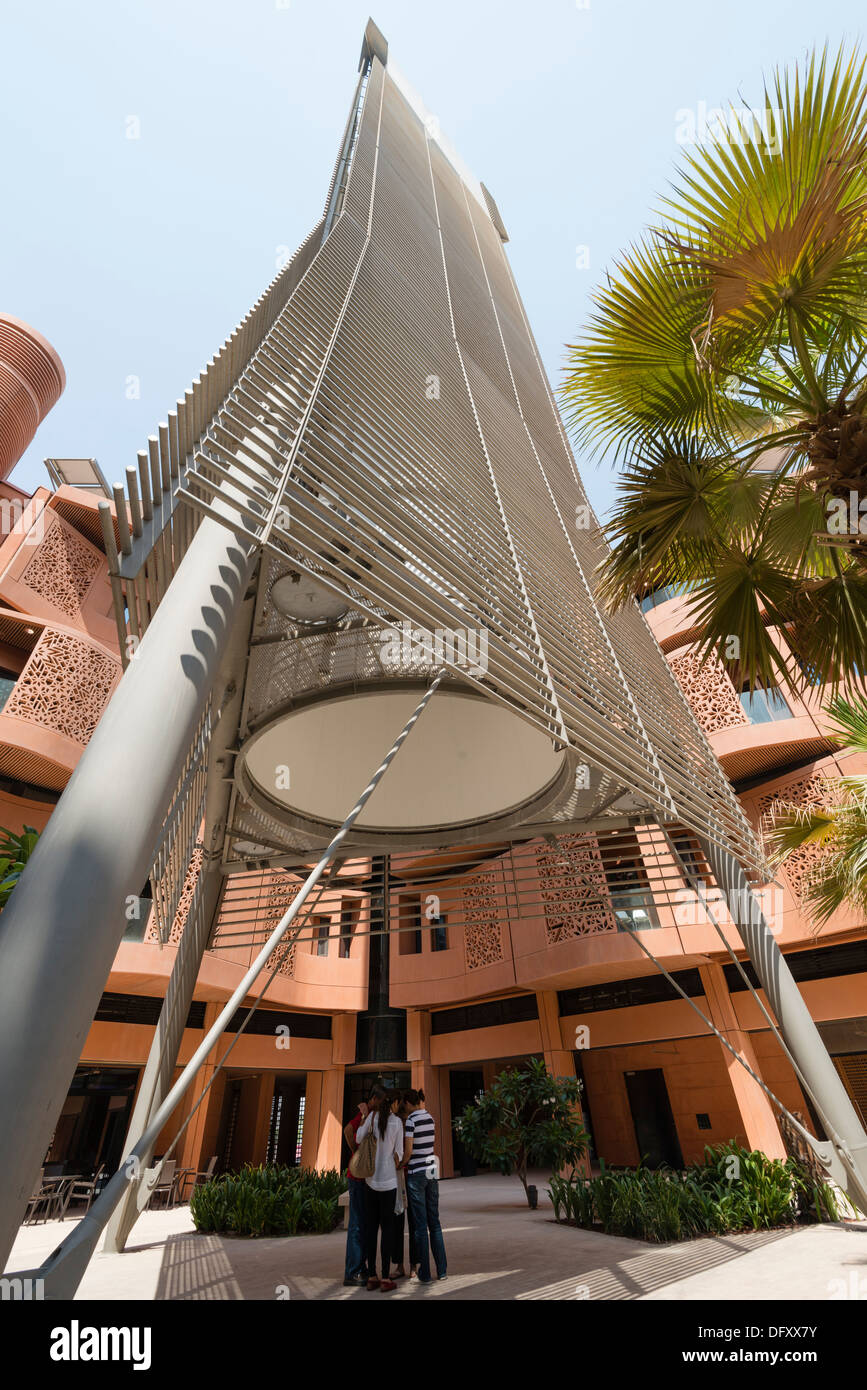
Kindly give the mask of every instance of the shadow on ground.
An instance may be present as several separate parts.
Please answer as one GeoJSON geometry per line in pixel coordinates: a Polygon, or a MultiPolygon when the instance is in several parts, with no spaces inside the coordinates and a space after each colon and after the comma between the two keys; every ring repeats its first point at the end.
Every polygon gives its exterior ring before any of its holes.
{"type": "MultiPolygon", "coordinates": [[[[794,1233],[788,1230],[709,1238],[667,1246],[655,1246],[560,1225],[551,1219],[550,1206],[531,1213],[521,1200],[473,1201],[483,1195],[483,1180],[473,1179],[441,1185],[443,1224],[449,1261],[449,1279],[423,1287],[413,1280],[403,1280],[389,1297],[399,1299],[634,1300],[700,1273],[726,1265],[762,1247],[787,1240],[794,1233]]],[[[340,1230],[328,1235],[250,1240],[185,1232],[167,1237],[155,1295],[157,1299],[180,1300],[309,1299],[368,1300],[384,1296],[343,1286],[344,1235],[340,1230]]]]}

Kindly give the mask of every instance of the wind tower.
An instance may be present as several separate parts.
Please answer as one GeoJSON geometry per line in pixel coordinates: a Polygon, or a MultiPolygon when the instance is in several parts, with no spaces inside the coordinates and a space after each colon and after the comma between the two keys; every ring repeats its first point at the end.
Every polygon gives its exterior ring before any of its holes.
{"type": "MultiPolygon", "coordinates": [[[[835,1161],[853,1193],[866,1193],[867,1137],[748,886],[765,873],[760,847],[637,606],[611,617],[595,601],[595,574],[604,550],[507,260],[505,226],[490,192],[468,172],[390,59],[384,37],[368,23],[355,91],[321,220],[159,428],[102,511],[126,671],[0,923],[0,1067],[3,1113],[17,1119],[0,1134],[4,1255],[12,1241],[124,929],[124,904],[150,876],[159,923],[168,931],[185,888],[190,900],[178,957],[133,1123],[136,1156],[145,1164],[164,1110],[198,965],[234,892],[240,904],[251,874],[330,872],[349,854],[371,860],[419,848],[637,829],[663,835],[684,826],[699,840],[801,1073],[827,1122],[835,1161]],[[42,1026],[24,1067],[14,1057],[38,1002],[42,1026]],[[346,824],[371,778],[374,789],[346,824]]],[[[135,1188],[121,1171],[47,1271],[80,1270],[112,1208],[111,1240],[120,1247],[137,1212],[135,1188]]]]}

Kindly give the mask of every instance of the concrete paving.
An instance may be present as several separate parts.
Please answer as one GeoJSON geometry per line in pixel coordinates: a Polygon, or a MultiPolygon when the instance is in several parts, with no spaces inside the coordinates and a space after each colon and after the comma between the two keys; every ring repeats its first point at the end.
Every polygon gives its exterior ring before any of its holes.
{"type": "MultiPolygon", "coordinates": [[[[528,1211],[518,1180],[486,1175],[440,1183],[442,1221],[449,1263],[449,1279],[421,1287],[414,1281],[400,1281],[392,1299],[519,1300],[754,1299],[758,1301],[867,1299],[867,1226],[824,1225],[779,1232],[745,1234],[659,1246],[578,1230],[555,1222],[540,1173],[538,1211],[528,1211]]],[[[167,1211],[148,1211],[141,1217],[123,1255],[96,1253],[88,1268],[77,1297],[101,1300],[260,1300],[299,1299],[360,1300],[384,1297],[343,1287],[344,1232],[256,1240],[196,1234],[186,1205],[167,1211]]],[[[6,1274],[36,1266],[72,1227],[70,1220],[21,1228],[6,1274]]]]}

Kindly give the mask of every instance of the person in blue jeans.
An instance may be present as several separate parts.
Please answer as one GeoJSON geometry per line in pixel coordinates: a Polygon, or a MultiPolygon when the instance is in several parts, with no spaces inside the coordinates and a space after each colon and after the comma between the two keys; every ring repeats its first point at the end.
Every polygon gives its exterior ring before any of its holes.
{"type": "Polygon", "coordinates": [[[434,1154],[435,1142],[435,1122],[424,1106],[424,1091],[404,1091],[404,1101],[408,1111],[405,1123],[404,1160],[408,1204],[418,1266],[418,1281],[424,1284],[432,1282],[430,1263],[431,1250],[440,1281],[447,1277],[447,1259],[439,1215],[438,1162],[434,1154]]]}
{"type": "MultiPolygon", "coordinates": [[[[368,1275],[367,1262],[366,1185],[364,1179],[357,1179],[347,1171],[349,1198],[349,1218],[347,1231],[344,1286],[366,1287],[368,1275]]],[[[369,1106],[363,1101],[358,1108],[358,1112],[344,1129],[344,1136],[352,1154],[358,1146],[357,1131],[367,1116],[369,1106]]]]}

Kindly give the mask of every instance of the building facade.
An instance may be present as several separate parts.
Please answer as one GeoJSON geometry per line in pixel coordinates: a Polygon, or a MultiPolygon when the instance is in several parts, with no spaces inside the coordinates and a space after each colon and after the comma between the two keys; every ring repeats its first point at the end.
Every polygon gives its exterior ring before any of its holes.
{"type": "MultiPolygon", "coordinates": [[[[801,1088],[727,948],[745,956],[730,913],[716,894],[700,831],[708,829],[751,852],[776,797],[806,801],[852,761],[835,752],[823,728],[822,690],[744,692],[730,671],[696,663],[688,595],[657,594],[616,619],[599,614],[587,580],[601,547],[502,247],[506,233],[496,205],[432,135],[376,31],[368,30],[355,99],[321,223],[142,454],[128,496],[113,490],[113,522],[90,491],[65,485],[24,500],[31,526],[0,548],[0,595],[6,704],[0,714],[0,788],[7,827],[42,826],[205,515],[255,537],[262,552],[249,589],[242,675],[207,714],[209,736],[237,701],[234,733],[208,752],[208,786],[227,785],[227,805],[212,817],[191,760],[148,883],[128,897],[123,936],[45,1159],[49,1171],[116,1169],[171,972],[210,875],[221,884],[176,1063],[183,1066],[232,994],[381,755],[383,728],[397,726],[441,665],[457,676],[431,704],[427,725],[306,910],[299,932],[269,959],[267,993],[242,1032],[240,1010],[157,1140],[185,1169],[279,1161],[331,1168],[344,1162],[342,1127],[375,1080],[422,1087],[438,1120],[444,1174],[469,1171],[451,1120],[503,1067],[536,1055],[556,1074],[580,1075],[595,1156],[613,1164],[689,1161],[725,1138],[783,1154],[772,1102],[717,1038],[708,1019],[787,1107],[816,1128],[801,1088]]],[[[867,937],[862,923],[843,911],[816,937],[799,899],[811,861],[805,852],[762,890],[765,913],[854,1102],[865,1110],[867,937]]]]}
{"type": "MultiPolygon", "coordinates": [[[[698,1007],[729,1039],[784,1104],[818,1129],[805,1095],[697,898],[685,881],[679,894],[650,895],[660,848],[636,838],[613,854],[591,837],[571,836],[553,849],[546,840],[363,858],[347,863],[277,967],[267,998],[235,1047],[178,1150],[183,1166],[201,1168],[215,1154],[221,1168],[275,1160],[327,1167],[342,1163],[342,1127],[374,1080],[423,1087],[439,1119],[444,1173],[471,1172],[450,1121],[504,1066],[539,1055],[555,1074],[581,1076],[594,1154],[610,1163],[692,1160],[706,1144],[732,1138],[782,1154],[773,1107],[687,1003],[641,953],[642,939],[698,1007]]],[[[3,482],[3,497],[20,504],[21,523],[0,547],[4,704],[0,714],[0,825],[42,829],[122,671],[94,496],[77,488],[38,489],[31,497],[3,482]]],[[[662,592],[645,602],[647,619],[758,832],[776,799],[804,803],[825,795],[825,779],[864,770],[826,737],[822,689],[744,695],[724,669],[698,665],[692,655],[689,598],[662,592]]],[[[116,1164],[184,924],[191,877],[167,941],[161,943],[147,885],[134,905],[46,1162],[76,1172],[116,1164]]],[[[853,913],[841,910],[818,936],[799,898],[817,851],[801,851],[790,860],[764,899],[779,941],[845,1083],[863,1114],[867,1105],[867,930],[853,913]]],[[[236,920],[272,922],[291,897],[292,882],[273,870],[253,870],[224,901],[217,933],[199,975],[179,1061],[185,1061],[248,965],[255,946],[234,930],[236,920]]],[[[207,1084],[232,1030],[157,1145],[166,1148],[207,1084]]]]}

